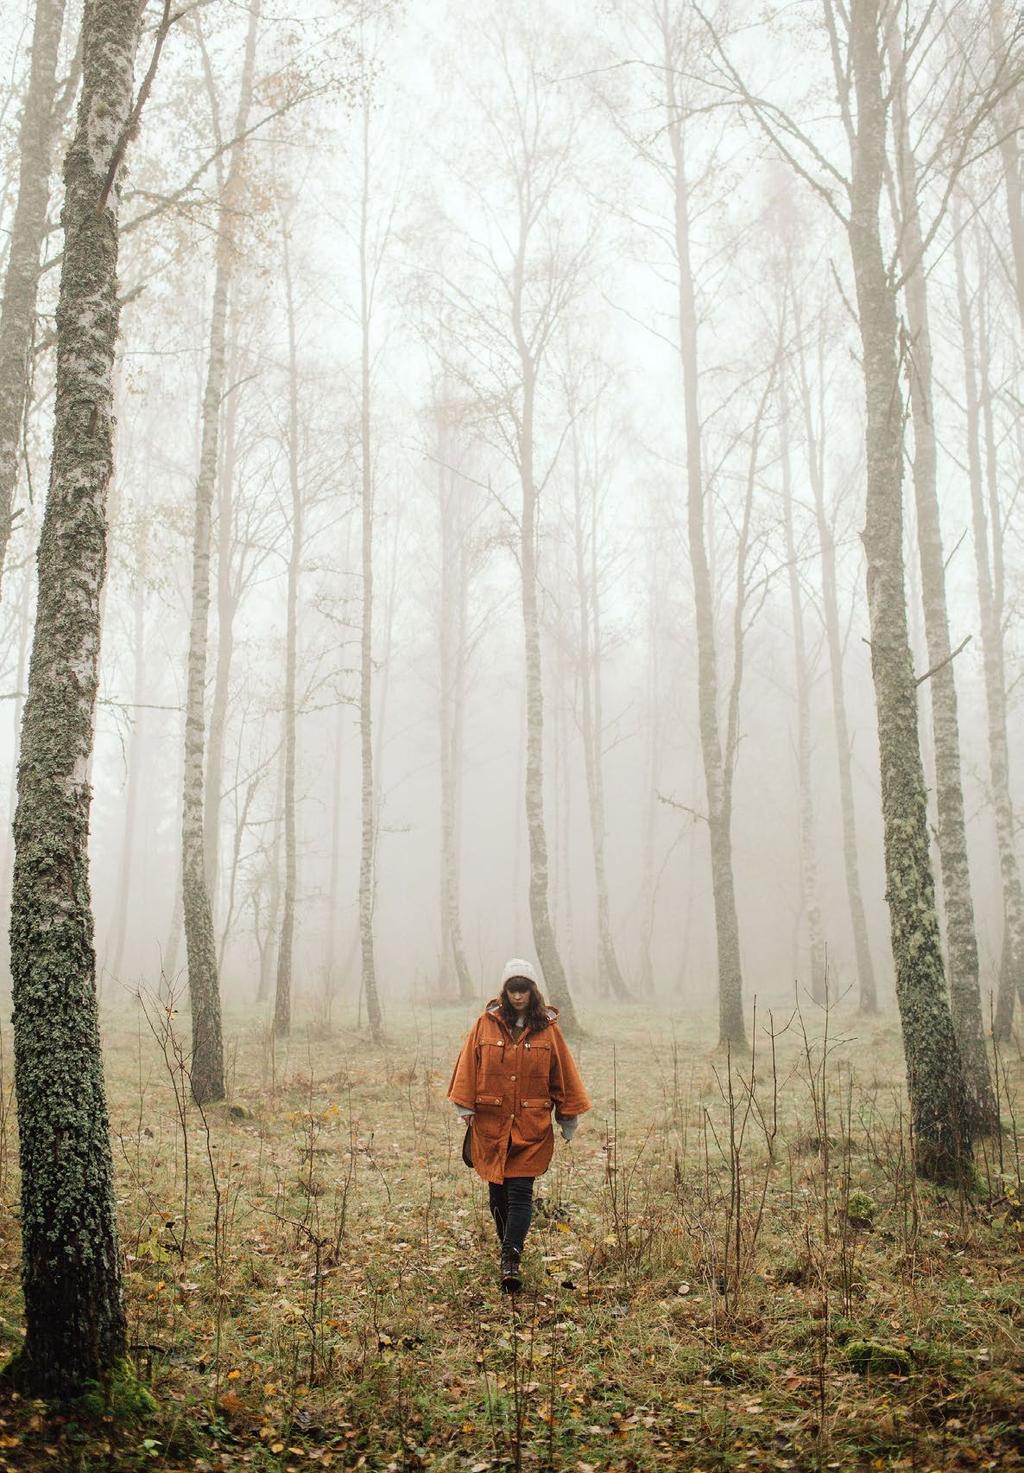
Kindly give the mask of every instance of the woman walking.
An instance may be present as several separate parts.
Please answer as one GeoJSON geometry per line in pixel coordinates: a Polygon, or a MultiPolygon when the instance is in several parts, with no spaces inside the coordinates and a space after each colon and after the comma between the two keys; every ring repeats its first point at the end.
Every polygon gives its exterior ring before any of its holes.
{"type": "Polygon", "coordinates": [[[517,957],[504,968],[499,996],[488,1003],[464,1044],[451,1076],[448,1097],[468,1122],[467,1141],[473,1167],[489,1187],[490,1209],[501,1245],[501,1286],[510,1293],[521,1289],[520,1259],[532,1216],[534,1179],[548,1170],[554,1150],[552,1107],[565,1141],[572,1139],[579,1117],[592,1106],[568,1046],[557,1024],[558,1009],[546,1005],[531,964],[517,957]]]}

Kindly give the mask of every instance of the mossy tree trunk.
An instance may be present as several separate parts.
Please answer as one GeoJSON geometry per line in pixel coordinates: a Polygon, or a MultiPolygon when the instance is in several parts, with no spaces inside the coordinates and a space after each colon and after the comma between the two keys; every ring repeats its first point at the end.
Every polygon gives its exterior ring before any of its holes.
{"type": "Polygon", "coordinates": [[[46,228],[52,143],[59,123],[55,103],[57,61],[64,17],[64,0],[36,0],[29,72],[18,139],[19,176],[17,202],[10,230],[8,258],[0,314],[0,584],[13,521],[13,503],[22,430],[30,381],[30,364],[35,328],[40,252],[46,228]]]}
{"type": "Polygon", "coordinates": [[[922,1175],[940,1183],[965,1181],[970,1170],[971,1141],[961,1064],[947,998],[929,848],[925,786],[917,720],[917,694],[908,632],[904,577],[902,488],[903,424],[895,286],[885,264],[879,210],[885,160],[886,113],[879,0],[854,0],[850,14],[850,53],[856,101],[848,237],[855,280],[866,403],[866,497],[863,539],[867,560],[867,592],[878,731],[888,906],[913,1124],[916,1167],[922,1175]]]}
{"type": "Polygon", "coordinates": [[[929,665],[936,790],[937,834],[944,901],[950,1001],[974,1128],[991,1130],[999,1121],[985,1047],[974,910],[969,869],[961,765],[958,707],[947,608],[945,570],[937,486],[937,455],[932,382],[932,354],[922,227],[918,203],[917,164],[911,144],[905,58],[898,28],[890,17],[887,38],[893,87],[893,131],[895,147],[900,259],[905,278],[904,292],[910,340],[909,391],[914,444],[912,465],[926,645],[929,665]]]}
{"type": "Polygon", "coordinates": [[[88,783],[98,682],[101,592],[106,570],[106,502],[113,469],[113,366],[118,327],[117,254],[118,165],[130,113],[139,17],[137,0],[88,0],[83,17],[83,89],[74,137],[65,161],[64,252],[57,315],[57,362],[53,448],[48,495],[38,553],[38,602],[21,748],[11,935],[16,1073],[22,1184],[21,1214],[26,1331],[19,1377],[36,1395],[67,1396],[104,1377],[125,1353],[125,1338],[109,1132],[97,1014],[94,941],[87,854],[91,791],[88,783]]]}

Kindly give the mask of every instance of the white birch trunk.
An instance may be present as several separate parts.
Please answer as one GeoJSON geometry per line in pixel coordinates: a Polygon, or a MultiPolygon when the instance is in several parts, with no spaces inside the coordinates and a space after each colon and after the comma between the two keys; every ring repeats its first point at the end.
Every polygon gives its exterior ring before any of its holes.
{"type": "Polygon", "coordinates": [[[879,218],[886,130],[879,0],[853,0],[850,16],[850,54],[857,105],[848,236],[855,281],[865,390],[867,483],[863,539],[867,560],[867,594],[878,729],[888,904],[918,1172],[937,1182],[962,1183],[970,1174],[971,1139],[960,1060],[947,998],[929,850],[926,796],[917,722],[917,696],[908,632],[904,581],[902,491],[903,437],[895,290],[886,270],[879,218]]]}
{"type": "Polygon", "coordinates": [[[183,908],[192,1022],[191,1086],[199,1103],[223,1099],[225,1093],[219,983],[211,901],[207,884],[206,844],[217,840],[204,831],[205,696],[208,638],[212,506],[218,465],[220,418],[225,383],[227,310],[231,278],[236,260],[235,223],[239,200],[243,146],[240,140],[251,104],[260,3],[256,0],[250,12],[234,137],[217,222],[214,290],[211,308],[209,352],[202,410],[202,426],[193,533],[191,605],[186,696],[182,832],[183,908]]]}
{"type": "Polygon", "coordinates": [[[893,126],[899,217],[899,254],[905,277],[905,297],[910,338],[909,387],[914,444],[913,471],[922,598],[930,687],[936,785],[937,834],[945,914],[950,999],[974,1129],[990,1129],[999,1122],[985,1047],[974,910],[969,869],[961,767],[958,707],[950,635],[937,483],[937,454],[932,383],[932,356],[922,228],[918,204],[917,166],[910,140],[905,59],[898,29],[890,20],[888,35],[891,75],[897,79],[893,89],[893,126]]]}
{"type": "Polygon", "coordinates": [[[55,105],[56,69],[64,17],[64,0],[36,0],[29,74],[18,139],[18,197],[10,232],[8,257],[0,314],[0,588],[13,521],[13,503],[30,375],[30,363],[34,340],[40,254],[46,229],[52,145],[58,124],[55,105]]]}
{"type": "Polygon", "coordinates": [[[83,89],[74,137],[65,161],[64,252],[57,315],[57,373],[50,481],[38,554],[38,599],[20,756],[11,939],[21,1187],[22,1277],[27,1332],[13,1374],[32,1395],[63,1398],[81,1393],[88,1381],[103,1382],[124,1358],[126,1330],[122,1301],[110,1141],[97,1013],[93,922],[88,874],[89,768],[93,744],[99,666],[101,593],[106,571],[107,497],[113,470],[113,368],[118,329],[117,262],[118,168],[131,109],[139,17],[136,0],[91,0],[83,19],[83,89]]]}

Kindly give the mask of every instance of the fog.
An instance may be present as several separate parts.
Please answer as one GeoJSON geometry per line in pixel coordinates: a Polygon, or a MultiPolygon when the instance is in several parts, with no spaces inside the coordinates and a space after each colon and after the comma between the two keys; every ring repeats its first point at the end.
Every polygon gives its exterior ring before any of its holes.
{"type": "MultiPolygon", "coordinates": [[[[587,742],[600,774],[610,934],[628,996],[695,1017],[717,998],[716,932],[700,722],[696,597],[687,514],[688,439],[680,358],[679,168],[671,122],[683,118],[688,249],[695,308],[704,515],[724,765],[733,771],[731,830],[745,1007],[777,1007],[812,990],[791,569],[795,567],[807,680],[806,732],[817,883],[832,997],[856,1006],[858,976],[843,856],[837,728],[812,464],[819,449],[825,519],[833,548],[860,881],[881,1006],[893,998],[864,557],[864,408],[854,284],[845,232],[825,196],[851,167],[819,7],[666,6],[651,0],[379,5],[267,0],[254,30],[253,94],[242,143],[232,149],[250,11],[216,2],[191,11],[168,37],[122,188],[117,433],[92,784],[91,868],[100,1001],[115,1010],[138,988],[186,990],[181,821],[195,494],[203,437],[218,240],[227,302],[214,483],[205,715],[206,848],[223,999],[255,1016],[273,1010],[286,881],[288,585],[296,525],[294,998],[297,1015],[349,1026],[365,1016],[359,897],[364,854],[361,674],[372,692],[372,939],[385,1025],[407,1003],[458,999],[443,885],[442,741],[449,744],[460,925],[475,996],[491,996],[506,957],[538,955],[531,917],[522,517],[525,394],[515,310],[532,341],[536,578],[543,694],[542,760],[547,902],[578,1010],[613,993],[602,951],[587,742]],[[362,653],[366,488],[372,496],[372,660],[362,653]],[[765,127],[741,96],[765,100],[765,127]]],[[[1012,93],[956,153],[965,70],[980,76],[991,54],[990,7],[954,6],[908,74],[922,213],[936,225],[926,250],[942,539],[956,687],[983,999],[997,986],[1005,913],[994,821],[971,494],[971,436],[976,435],[1004,638],[1011,792],[1021,794],[1022,346],[1003,149],[1012,93]],[[964,366],[964,300],[975,362],[964,366]]],[[[5,980],[16,769],[52,422],[55,268],[42,274],[30,394],[0,606],[0,886],[5,980]]],[[[7,239],[16,198],[17,126],[31,27],[21,2],[0,17],[5,108],[0,117],[0,219],[7,239]]],[[[908,604],[916,672],[928,672],[907,425],[905,495],[908,604]]],[[[47,262],[58,257],[62,140],[54,153],[47,262]]],[[[929,792],[934,788],[929,680],[920,683],[920,727],[929,792]]],[[[898,246],[893,172],[881,205],[887,250],[898,246]]],[[[60,71],[70,71],[77,24],[68,23],[60,71]]]]}

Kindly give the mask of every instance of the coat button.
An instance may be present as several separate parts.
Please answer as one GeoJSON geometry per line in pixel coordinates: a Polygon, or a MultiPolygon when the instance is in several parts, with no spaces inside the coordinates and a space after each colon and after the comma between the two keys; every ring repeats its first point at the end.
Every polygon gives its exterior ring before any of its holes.
{"type": "Polygon", "coordinates": [[[517,1075],[513,1074],[510,1077],[512,1081],[515,1081],[517,1075]]]}

